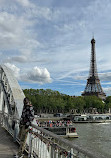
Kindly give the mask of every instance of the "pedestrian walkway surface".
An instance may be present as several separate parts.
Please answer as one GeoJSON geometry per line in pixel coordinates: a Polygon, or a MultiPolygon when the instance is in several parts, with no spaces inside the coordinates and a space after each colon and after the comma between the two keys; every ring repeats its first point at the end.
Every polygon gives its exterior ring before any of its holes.
{"type": "Polygon", "coordinates": [[[12,137],[3,127],[2,128],[0,124],[0,158],[13,158],[13,155],[18,152],[18,147],[19,147],[17,143],[14,142],[12,137]]]}

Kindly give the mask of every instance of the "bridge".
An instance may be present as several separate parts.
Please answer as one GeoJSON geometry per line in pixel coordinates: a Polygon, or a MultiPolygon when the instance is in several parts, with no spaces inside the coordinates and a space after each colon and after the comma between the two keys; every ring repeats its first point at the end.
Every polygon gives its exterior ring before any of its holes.
{"type": "MultiPolygon", "coordinates": [[[[14,76],[12,71],[4,65],[1,65],[0,68],[0,158],[12,158],[14,154],[18,152],[18,149],[20,141],[18,137],[19,131],[19,121],[22,113],[23,105],[23,100],[25,96],[15,77],[14,76]],[[15,122],[15,126],[13,130],[13,122],[15,122]]],[[[26,148],[26,157],[31,158],[105,158],[105,156],[104,156],[99,153],[92,153],[92,152],[77,145],[71,143],[70,141],[63,138],[47,130],[37,126],[36,124],[32,124],[30,127],[28,134],[26,148]]]]}

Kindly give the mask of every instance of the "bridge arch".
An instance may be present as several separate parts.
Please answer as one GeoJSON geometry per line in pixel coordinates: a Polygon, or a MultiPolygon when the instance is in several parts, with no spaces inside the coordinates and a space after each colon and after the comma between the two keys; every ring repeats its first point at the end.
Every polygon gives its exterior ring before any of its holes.
{"type": "Polygon", "coordinates": [[[15,116],[19,119],[21,117],[23,106],[23,100],[25,96],[21,88],[18,83],[17,79],[14,76],[12,70],[7,67],[8,66],[2,65],[0,67],[0,111],[2,111],[2,113],[8,113],[10,115],[15,116]]]}

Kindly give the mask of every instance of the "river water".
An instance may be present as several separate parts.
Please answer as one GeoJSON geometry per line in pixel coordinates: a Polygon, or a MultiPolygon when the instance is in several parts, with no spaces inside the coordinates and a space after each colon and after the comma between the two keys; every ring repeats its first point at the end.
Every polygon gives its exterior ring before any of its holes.
{"type": "Polygon", "coordinates": [[[111,123],[83,123],[79,124],[74,124],[74,125],[76,128],[76,130],[79,136],[79,138],[71,139],[72,142],[78,145],[83,146],[83,148],[85,148],[89,149],[89,151],[100,153],[106,157],[107,158],[111,158],[111,123]]]}

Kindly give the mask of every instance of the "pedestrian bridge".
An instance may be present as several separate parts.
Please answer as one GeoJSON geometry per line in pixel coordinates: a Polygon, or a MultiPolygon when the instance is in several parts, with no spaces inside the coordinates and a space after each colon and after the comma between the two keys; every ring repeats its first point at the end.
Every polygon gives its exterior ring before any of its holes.
{"type": "Polygon", "coordinates": [[[18,149],[18,144],[15,142],[14,141],[12,137],[5,129],[1,127],[1,123],[0,126],[0,158],[13,158],[13,154],[17,153],[18,149]]]}
{"type": "MultiPolygon", "coordinates": [[[[4,65],[1,65],[0,68],[0,158],[12,158],[14,154],[18,152],[19,142],[18,134],[19,132],[19,120],[21,116],[22,112],[23,104],[23,100],[25,96],[17,81],[13,75],[13,72],[8,68],[4,65]],[[13,128],[13,123],[15,123],[15,125],[13,128]]],[[[98,153],[93,153],[90,151],[85,147],[85,149],[77,145],[73,144],[68,140],[64,139],[57,135],[44,129],[41,127],[36,126],[36,124],[32,124],[29,130],[28,135],[27,141],[26,148],[27,157],[30,158],[104,158],[106,157],[98,153]]]]}

